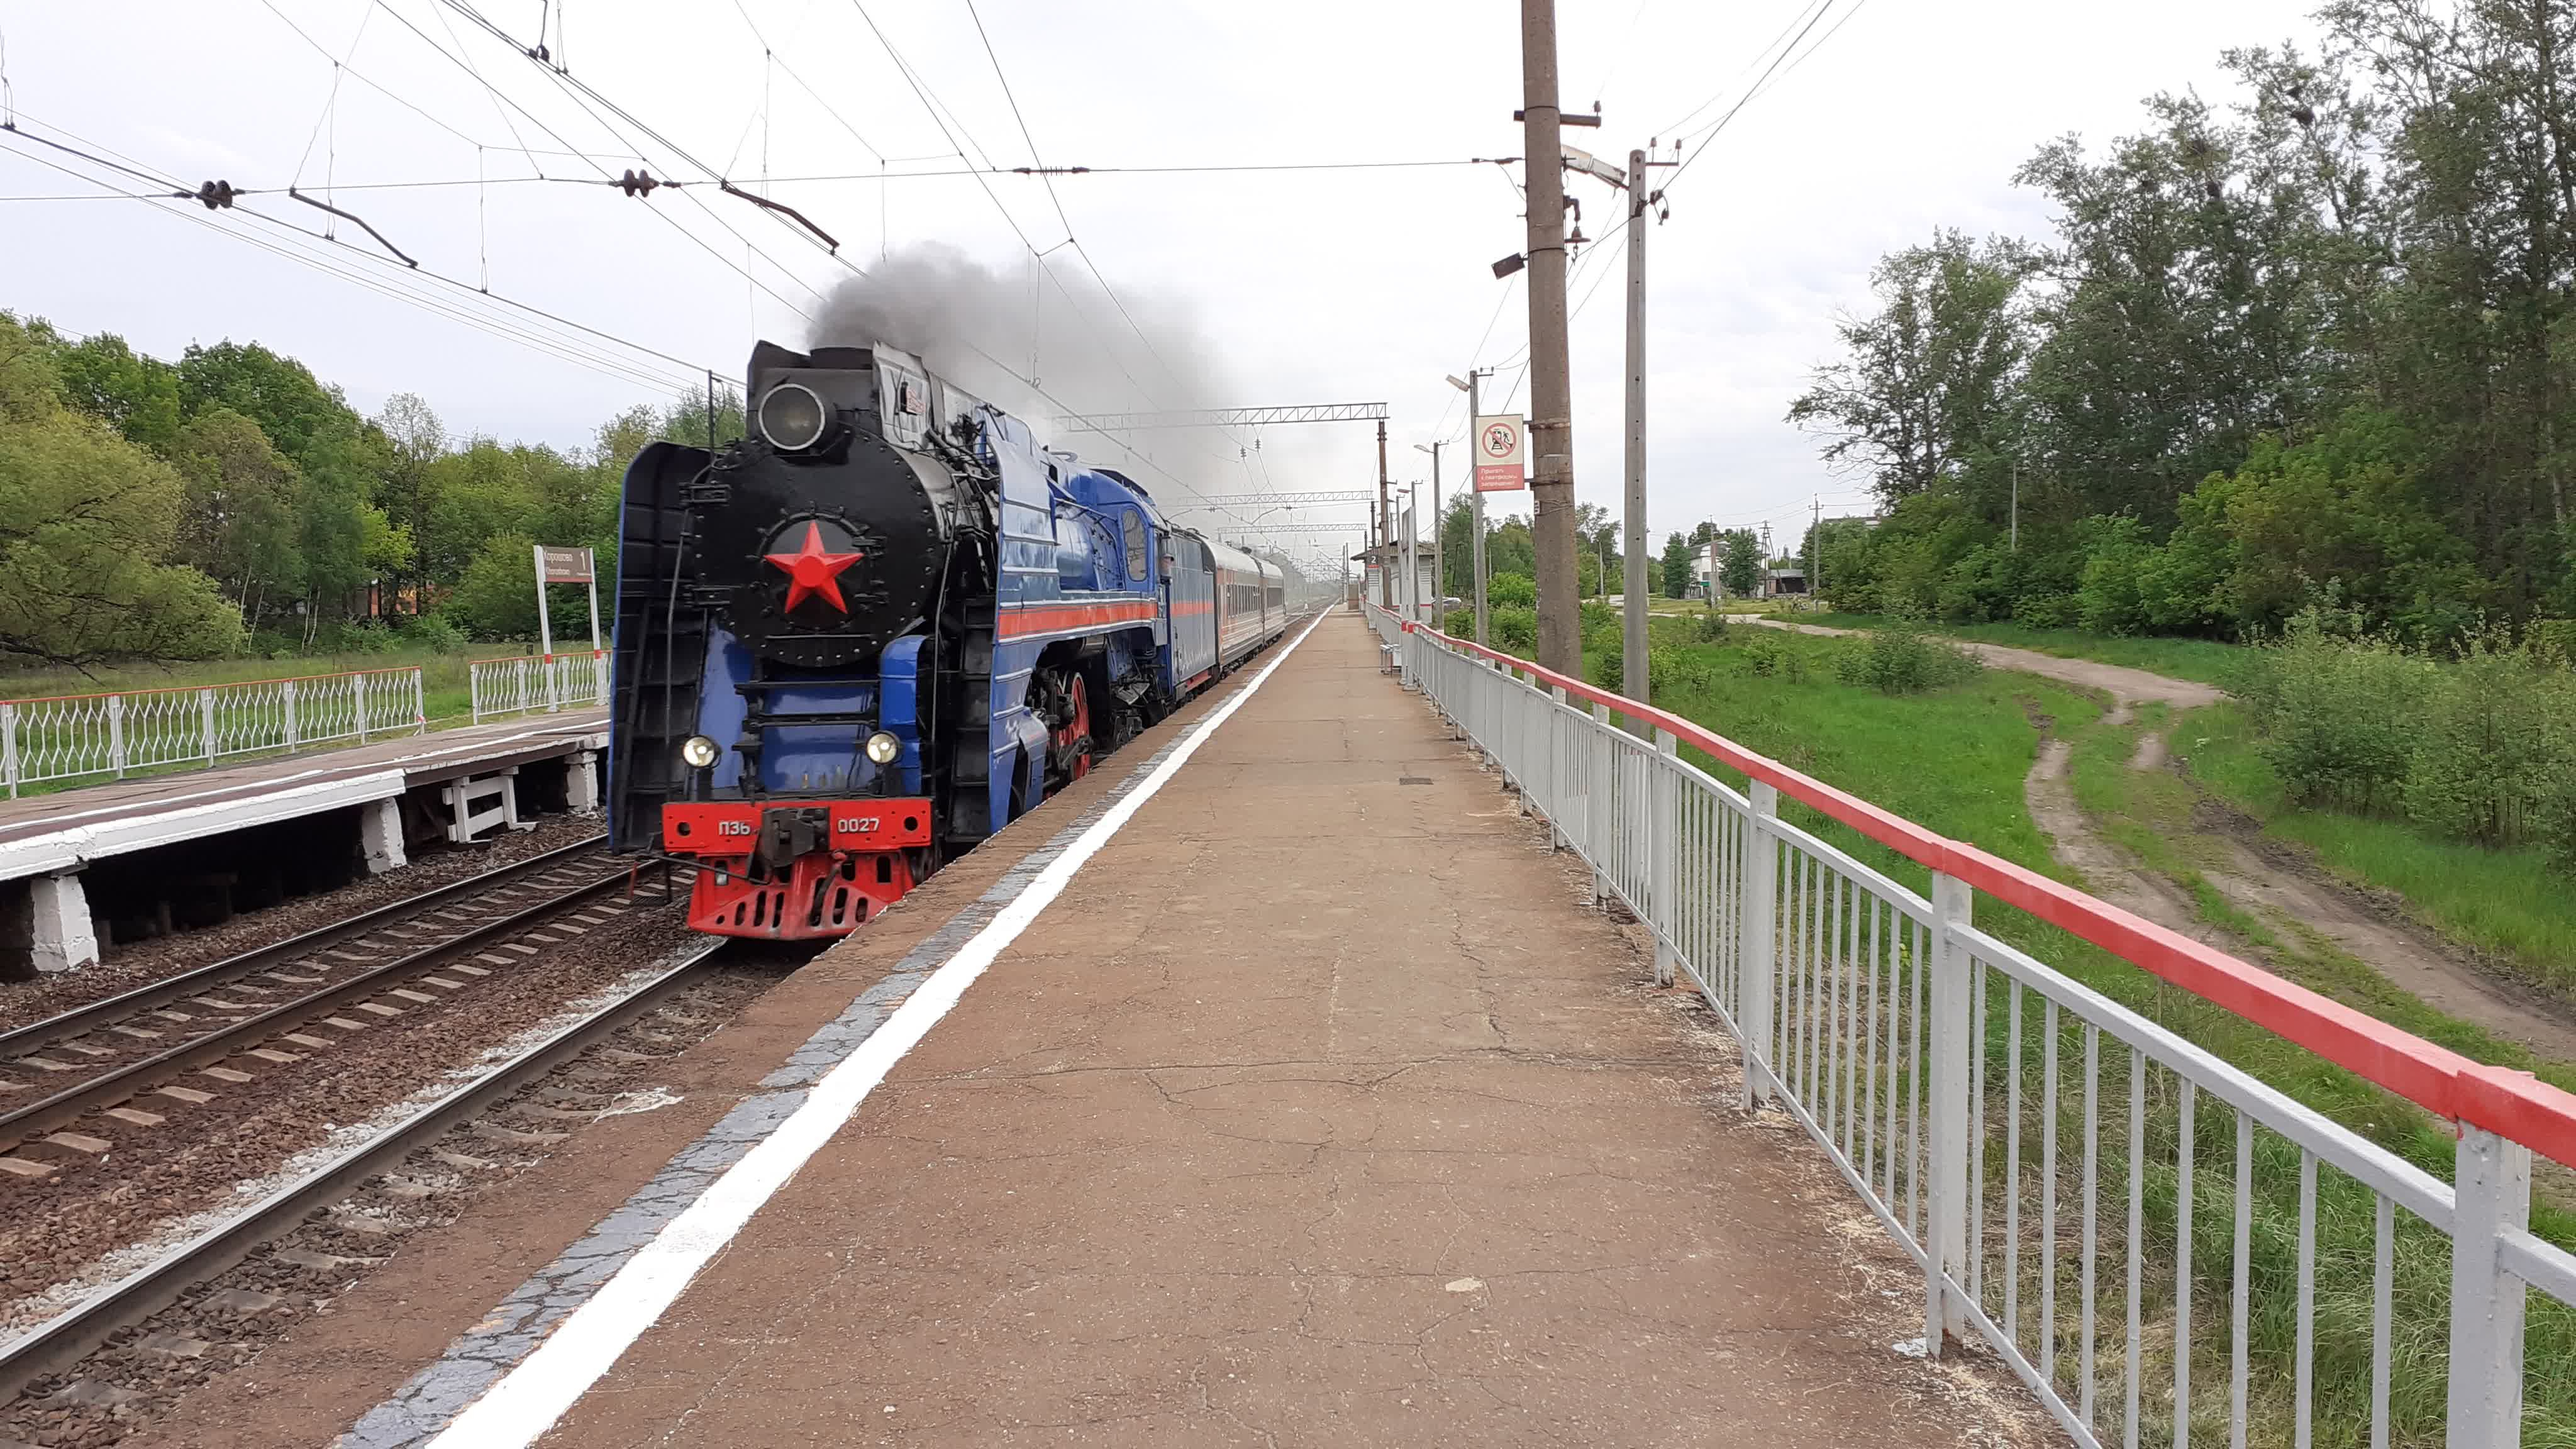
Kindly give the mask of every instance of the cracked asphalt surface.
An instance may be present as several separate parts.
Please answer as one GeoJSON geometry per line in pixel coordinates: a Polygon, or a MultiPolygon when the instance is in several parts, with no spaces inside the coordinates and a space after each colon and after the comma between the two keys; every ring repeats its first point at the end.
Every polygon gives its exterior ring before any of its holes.
{"type": "Polygon", "coordinates": [[[1834,1229],[1852,1208],[1803,1137],[1747,1124],[1723,1100],[1733,1063],[1700,1013],[1659,1009],[1633,935],[1581,906],[1581,882],[1419,700],[1379,674],[1366,625],[1345,615],[1328,621],[1125,829],[547,1440],[548,1445],[959,1443],[1271,1444],[1982,1444],[2022,1437],[1938,1368],[1890,1351],[1921,1311],[1877,1242],[1834,1229]]]}

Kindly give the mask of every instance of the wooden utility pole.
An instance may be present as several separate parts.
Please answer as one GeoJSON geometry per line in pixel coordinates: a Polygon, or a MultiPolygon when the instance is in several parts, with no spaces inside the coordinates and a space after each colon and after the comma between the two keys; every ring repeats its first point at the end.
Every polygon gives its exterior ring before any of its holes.
{"type": "Polygon", "coordinates": [[[1559,674],[1582,675],[1573,490],[1572,440],[1567,327],[1565,222],[1554,0],[1522,0],[1526,196],[1531,401],[1530,442],[1536,461],[1533,485],[1539,664],[1559,674]]]}

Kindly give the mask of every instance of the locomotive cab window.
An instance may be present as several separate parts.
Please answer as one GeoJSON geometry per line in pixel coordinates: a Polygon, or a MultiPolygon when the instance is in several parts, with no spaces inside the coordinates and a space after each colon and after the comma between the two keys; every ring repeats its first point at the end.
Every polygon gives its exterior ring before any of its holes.
{"type": "Polygon", "coordinates": [[[1132,508],[1123,512],[1122,529],[1127,578],[1134,581],[1145,580],[1148,570],[1146,533],[1140,513],[1132,508]]]}

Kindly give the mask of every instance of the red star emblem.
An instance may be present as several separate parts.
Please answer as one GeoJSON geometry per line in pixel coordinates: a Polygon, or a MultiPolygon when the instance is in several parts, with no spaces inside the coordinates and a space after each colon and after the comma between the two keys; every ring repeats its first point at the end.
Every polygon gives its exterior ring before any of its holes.
{"type": "Polygon", "coordinates": [[[808,531],[799,549],[793,553],[774,553],[763,555],[766,561],[789,575],[790,587],[785,607],[791,613],[809,596],[819,596],[846,615],[848,607],[838,587],[837,576],[852,563],[864,557],[862,552],[836,553],[825,552],[818,523],[809,520],[808,531]]]}

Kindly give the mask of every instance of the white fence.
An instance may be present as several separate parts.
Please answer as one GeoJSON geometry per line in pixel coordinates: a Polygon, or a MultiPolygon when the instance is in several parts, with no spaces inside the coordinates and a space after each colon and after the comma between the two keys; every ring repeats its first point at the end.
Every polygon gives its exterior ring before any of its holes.
{"type": "Polygon", "coordinates": [[[476,722],[523,713],[603,706],[607,700],[610,667],[606,651],[581,652],[477,661],[469,667],[473,717],[476,722]]]}
{"type": "Polygon", "coordinates": [[[424,731],[421,670],[415,667],[204,686],[0,701],[0,774],[13,798],[27,785],[188,765],[209,767],[228,757],[293,751],[321,744],[424,731]]]}
{"type": "Polygon", "coordinates": [[[1405,676],[1496,765],[1523,805],[1593,868],[1598,897],[1620,901],[1655,933],[1659,976],[1686,975],[1744,1048],[1746,1106],[1774,1105],[1801,1125],[1923,1273],[1926,1343],[1979,1341],[2011,1367],[2078,1445],[2441,1444],[2467,1449],[2576,1441],[2576,1257],[2530,1231],[2533,1151],[2576,1167],[2576,1096],[2468,1060],[1972,847],[1950,841],[1671,716],[1471,644],[1401,624],[1372,606],[1371,625],[1400,638],[1405,676]],[[2457,1133],[2446,1176],[2374,1143],[1979,927],[1980,896],[2087,939],[2198,997],[2175,1014],[2232,1012],[2429,1109],[2457,1133]],[[1928,898],[1778,814],[1784,794],[1931,870],[1928,898]],[[1685,744],[1746,781],[1741,790],[1679,757],[1685,744]]]}

